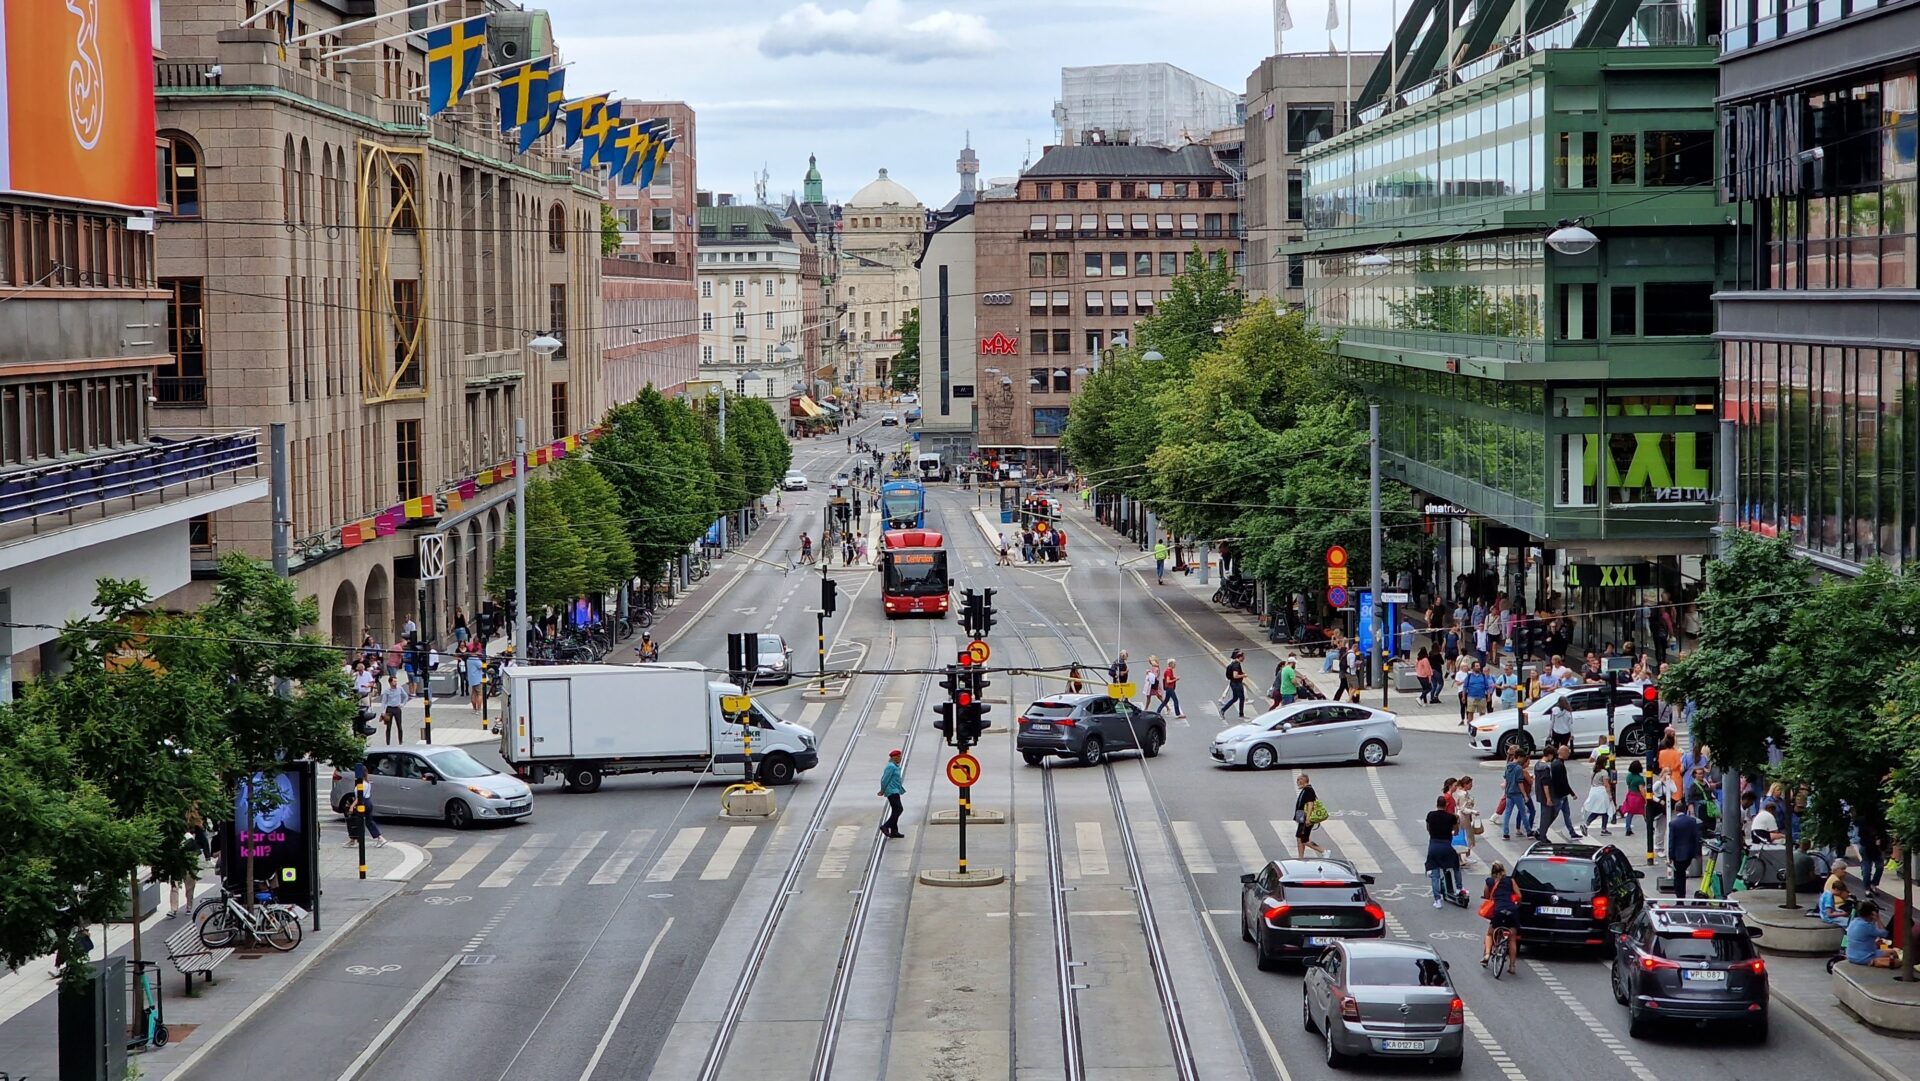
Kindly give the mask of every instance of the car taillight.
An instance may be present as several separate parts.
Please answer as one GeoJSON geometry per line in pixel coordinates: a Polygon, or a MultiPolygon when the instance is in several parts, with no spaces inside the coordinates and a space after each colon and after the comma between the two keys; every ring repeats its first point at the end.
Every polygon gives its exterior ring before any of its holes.
{"type": "Polygon", "coordinates": [[[1744,971],[1758,975],[1766,972],[1763,959],[1757,957],[1749,960],[1735,963],[1729,966],[1731,969],[1744,971]]]}
{"type": "Polygon", "coordinates": [[[1449,1010],[1445,1023],[1449,1025],[1464,1025],[1464,1007],[1463,1000],[1456,996],[1450,1001],[1449,1010]]]}
{"type": "Polygon", "coordinates": [[[1030,723],[1029,718],[1022,716],[1017,719],[1017,726],[1024,727],[1030,723]]]}
{"type": "Polygon", "coordinates": [[[1075,718],[1069,716],[1060,718],[1053,722],[1062,727],[1073,727],[1076,723],[1075,718]]]}
{"type": "Polygon", "coordinates": [[[1658,969],[1676,969],[1680,967],[1677,962],[1658,957],[1642,952],[1639,956],[1639,965],[1644,970],[1650,971],[1658,969]]]}
{"type": "Polygon", "coordinates": [[[1354,1021],[1360,1021],[1360,1010],[1356,999],[1349,995],[1343,995],[1340,1000],[1340,1012],[1343,1020],[1354,1021]]]}
{"type": "Polygon", "coordinates": [[[1591,905],[1592,916],[1596,919],[1606,919],[1609,913],[1610,905],[1610,899],[1604,895],[1598,895],[1593,898],[1591,905]]]}
{"type": "Polygon", "coordinates": [[[1278,919],[1290,911],[1291,905],[1286,902],[1273,902],[1269,901],[1263,906],[1262,913],[1264,919],[1271,920],[1278,919]]]}
{"type": "Polygon", "coordinates": [[[1364,906],[1364,910],[1371,919],[1378,922],[1383,922],[1385,914],[1383,907],[1374,902],[1369,902],[1364,906]]]}

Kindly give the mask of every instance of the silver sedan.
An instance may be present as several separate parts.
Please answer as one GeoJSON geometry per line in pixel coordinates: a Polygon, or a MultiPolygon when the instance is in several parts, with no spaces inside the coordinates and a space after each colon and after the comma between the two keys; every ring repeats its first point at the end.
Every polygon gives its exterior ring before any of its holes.
{"type": "Polygon", "coordinates": [[[1315,701],[1289,703],[1220,732],[1211,747],[1211,756],[1219,764],[1269,769],[1283,763],[1296,764],[1356,761],[1375,766],[1402,752],[1402,739],[1395,714],[1366,705],[1315,701]]]}
{"type": "Polygon", "coordinates": [[[1405,942],[1352,940],[1339,943],[1308,963],[1302,998],[1302,1028],[1323,1038],[1325,1063],[1334,1069],[1359,1056],[1427,1059],[1457,1073],[1463,1060],[1464,1004],[1451,983],[1447,963],[1428,945],[1405,942]]]}

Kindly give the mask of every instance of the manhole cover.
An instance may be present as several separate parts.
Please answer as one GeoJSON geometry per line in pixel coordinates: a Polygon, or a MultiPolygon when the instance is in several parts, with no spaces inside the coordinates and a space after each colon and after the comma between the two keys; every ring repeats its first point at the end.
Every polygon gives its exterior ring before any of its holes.
{"type": "Polygon", "coordinates": [[[478,966],[491,964],[494,960],[496,955],[469,955],[462,956],[459,962],[459,966],[478,966]]]}
{"type": "Polygon", "coordinates": [[[242,960],[255,960],[260,959],[266,955],[259,953],[248,953],[242,952],[235,955],[242,960]]]}

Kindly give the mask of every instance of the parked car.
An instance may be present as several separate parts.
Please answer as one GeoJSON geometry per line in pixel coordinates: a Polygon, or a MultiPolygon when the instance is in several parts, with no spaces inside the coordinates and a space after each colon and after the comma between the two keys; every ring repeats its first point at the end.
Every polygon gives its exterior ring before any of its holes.
{"type": "Polygon", "coordinates": [[[1549,742],[1550,715],[1556,704],[1564,701],[1572,715],[1574,752],[1592,751],[1608,734],[1606,702],[1611,694],[1614,706],[1614,747],[1622,758],[1644,757],[1655,744],[1657,719],[1642,724],[1643,684],[1629,682],[1611,691],[1604,685],[1588,685],[1552,691],[1524,709],[1499,709],[1476,719],[1469,727],[1469,746],[1485,755],[1503,758],[1515,745],[1529,754],[1549,742]]]}
{"type": "Polygon", "coordinates": [[[1219,764],[1266,770],[1283,763],[1341,762],[1357,760],[1369,765],[1379,765],[1402,751],[1402,738],[1394,713],[1370,706],[1319,701],[1296,701],[1219,732],[1212,745],[1211,756],[1219,764]]]}
{"type": "Polygon", "coordinates": [[[889,412],[882,415],[880,421],[880,426],[899,426],[900,422],[900,418],[897,414],[889,412]]]}
{"type": "Polygon", "coordinates": [[[1048,757],[1074,758],[1086,765],[1098,765],[1110,751],[1137,749],[1146,757],[1157,756],[1166,739],[1166,724],[1161,712],[1142,710],[1130,701],[1099,694],[1084,693],[1056,695],[1031,703],[1017,720],[1016,749],[1029,766],[1037,766],[1048,757]]]}
{"type": "Polygon", "coordinates": [[[1310,961],[1303,986],[1302,1020],[1305,1031],[1323,1036],[1325,1061],[1330,1068],[1340,1068],[1352,1057],[1425,1058],[1454,1073],[1463,1065],[1464,1004],[1451,982],[1448,965],[1432,947],[1412,942],[1340,941],[1310,961]]]}
{"type": "Polygon", "coordinates": [[[1746,924],[1742,908],[1734,901],[1697,899],[1679,900],[1653,899],[1616,938],[1610,978],[1615,999],[1628,1008],[1630,1035],[1643,1038],[1659,1020],[1739,1023],[1756,1042],[1766,1040],[1769,1020],[1769,985],[1765,962],[1756,954],[1752,940],[1762,932],[1746,924]]]}
{"type": "Polygon", "coordinates": [[[808,489],[808,479],[804,474],[798,471],[789,471],[782,479],[781,485],[783,489],[788,491],[808,489]]]}
{"type": "Polygon", "coordinates": [[[1324,857],[1314,859],[1286,859],[1270,862],[1258,872],[1242,874],[1241,931],[1243,940],[1254,944],[1259,965],[1263,970],[1281,961],[1317,955],[1340,938],[1380,938],[1385,936],[1385,910],[1369,896],[1367,886],[1374,878],[1358,873],[1349,861],[1324,857]]]}
{"type": "MultiPolygon", "coordinates": [[[[532,791],[525,781],[482,764],[458,746],[413,745],[369,751],[366,756],[369,795],[376,819],[393,818],[439,819],[455,829],[464,829],[478,822],[522,820],[532,812],[532,791]]],[[[333,770],[330,806],[345,815],[353,805],[355,781],[352,771],[333,770]]]]}
{"type": "Polygon", "coordinates": [[[1522,945],[1605,946],[1627,924],[1638,918],[1646,901],[1640,882],[1643,872],[1633,868],[1628,857],[1613,845],[1541,843],[1534,843],[1515,863],[1512,874],[1521,896],[1517,918],[1522,945]]]}
{"type": "Polygon", "coordinates": [[[755,684],[768,683],[789,684],[792,679],[792,650],[785,642],[782,635],[771,633],[759,633],[757,645],[757,665],[753,680],[755,684]]]}

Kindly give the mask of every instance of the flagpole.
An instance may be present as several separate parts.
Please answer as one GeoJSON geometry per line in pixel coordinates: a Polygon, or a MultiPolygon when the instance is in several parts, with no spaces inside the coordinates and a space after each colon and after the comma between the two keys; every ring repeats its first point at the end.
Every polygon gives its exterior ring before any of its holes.
{"type": "MultiPolygon", "coordinates": [[[[398,11],[389,12],[341,24],[289,38],[286,44],[297,44],[347,30],[379,22],[386,19],[419,11],[425,11],[445,5],[450,0],[424,0],[422,2],[398,11]]],[[[428,29],[437,29],[437,26],[409,32],[402,37],[417,33],[424,33],[428,29]]],[[[242,22],[240,26],[245,26],[248,22],[242,22]]],[[[388,38],[381,41],[394,40],[388,38]]]]}
{"type": "Polygon", "coordinates": [[[243,20],[238,24],[238,28],[245,28],[265,18],[284,5],[290,3],[292,0],[269,0],[266,6],[261,10],[243,20]]]}
{"type": "MultiPolygon", "coordinates": [[[[364,42],[341,46],[329,52],[322,54],[321,59],[328,60],[347,53],[420,35],[447,28],[470,21],[470,18],[459,18],[417,29],[384,36],[364,42]]],[[[484,18],[484,16],[475,16],[474,18],[484,18]]]]}
{"type": "Polygon", "coordinates": [[[515,61],[480,70],[474,73],[476,78],[501,72],[513,68],[521,67],[530,64],[553,59],[556,54],[549,53],[523,61],[515,61]]]}
{"type": "MultiPolygon", "coordinates": [[[[483,91],[496,88],[503,84],[499,79],[493,82],[476,85],[471,85],[462,93],[462,97],[483,91]]],[[[428,92],[428,87],[421,86],[413,88],[408,91],[410,96],[422,95],[428,92]]],[[[571,67],[572,63],[571,62],[547,69],[549,76],[554,72],[565,70],[571,67]]],[[[476,78],[481,74],[476,72],[476,78]]]]}

